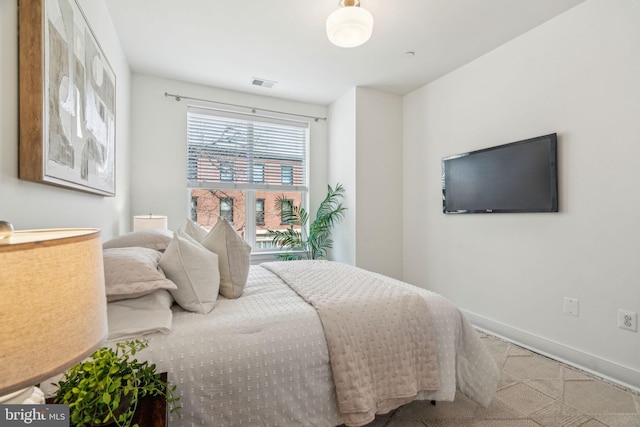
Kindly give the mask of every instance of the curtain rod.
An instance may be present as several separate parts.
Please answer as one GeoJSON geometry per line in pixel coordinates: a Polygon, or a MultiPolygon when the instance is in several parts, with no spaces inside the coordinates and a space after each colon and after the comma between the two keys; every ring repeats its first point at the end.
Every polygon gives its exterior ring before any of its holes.
{"type": "Polygon", "coordinates": [[[172,94],[165,92],[165,97],[173,97],[177,101],[181,101],[182,99],[193,100],[204,102],[211,103],[228,106],[250,109],[254,114],[258,111],[260,111],[281,114],[285,114],[291,116],[301,117],[305,118],[312,119],[316,122],[320,120],[326,121],[328,119],[325,117],[318,117],[299,114],[285,112],[274,110],[265,109],[246,106],[235,104],[227,103],[199,98],[180,95],[178,94],[172,94]]]}

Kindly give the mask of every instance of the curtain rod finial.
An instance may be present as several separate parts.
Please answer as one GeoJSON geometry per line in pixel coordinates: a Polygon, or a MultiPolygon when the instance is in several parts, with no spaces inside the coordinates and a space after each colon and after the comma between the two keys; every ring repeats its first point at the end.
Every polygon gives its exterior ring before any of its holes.
{"type": "Polygon", "coordinates": [[[168,94],[170,93],[166,92],[164,93],[165,97],[175,97],[173,98],[177,101],[181,101],[181,99],[180,95],[168,94]]]}

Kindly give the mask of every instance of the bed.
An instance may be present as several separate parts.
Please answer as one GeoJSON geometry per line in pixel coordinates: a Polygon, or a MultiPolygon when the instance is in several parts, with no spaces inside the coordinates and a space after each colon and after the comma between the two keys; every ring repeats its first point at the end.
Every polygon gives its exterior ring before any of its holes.
{"type": "MultiPolygon", "coordinates": [[[[300,261],[276,262],[247,266],[240,294],[216,288],[198,298],[179,296],[178,289],[198,275],[205,277],[215,273],[206,269],[195,272],[216,260],[200,250],[200,254],[210,258],[198,258],[184,249],[196,250],[194,241],[205,239],[202,234],[191,240],[186,234],[164,234],[164,241],[158,246],[116,248],[105,244],[105,271],[107,276],[128,271],[122,264],[141,252],[150,257],[144,261],[157,277],[144,281],[145,286],[152,282],[152,290],[127,287],[126,296],[114,286],[114,277],[107,278],[110,342],[140,337],[147,339],[149,346],[137,356],[155,363],[159,372],[166,371],[180,398],[181,411],[169,415],[169,426],[309,426],[366,425],[376,413],[382,413],[414,399],[452,401],[457,390],[486,407],[494,395],[499,375],[495,362],[468,321],[452,303],[438,294],[368,271],[329,261],[300,261]],[[314,277],[328,277],[331,295],[325,309],[341,305],[336,299],[346,292],[346,282],[354,282],[356,287],[345,307],[343,324],[337,323],[339,330],[348,325],[352,330],[345,346],[350,347],[356,342],[374,343],[377,332],[371,328],[359,337],[357,330],[368,328],[357,324],[362,315],[355,309],[365,288],[376,282],[382,289],[414,295],[425,307],[430,320],[410,333],[405,341],[394,341],[389,335],[376,344],[389,366],[401,365],[407,353],[416,353],[416,347],[406,348],[421,340],[418,335],[430,330],[433,341],[428,345],[435,362],[435,386],[409,393],[400,400],[394,400],[355,417],[345,410],[344,386],[339,385],[334,341],[328,338],[326,317],[322,316],[314,277]],[[163,260],[176,252],[176,240],[183,248],[178,251],[183,277],[163,260]],[[313,295],[304,294],[305,285],[313,295]]],[[[344,370],[350,393],[360,395],[360,374],[354,379],[352,365],[344,370]]],[[[388,316],[411,316],[411,310],[391,307],[388,316]]],[[[346,364],[368,362],[369,356],[360,354],[346,364]]],[[[385,305],[396,297],[385,292],[385,305]]],[[[396,323],[412,322],[408,317],[400,317],[396,323]]],[[[376,316],[383,316],[384,308],[375,308],[376,316]]],[[[225,273],[233,275],[233,264],[225,273]]],[[[409,383],[403,377],[400,386],[409,383]]],[[[230,245],[228,257],[234,256],[230,245]]],[[[373,317],[365,323],[376,323],[373,317]]],[[[384,325],[395,323],[385,319],[384,325]]]]}

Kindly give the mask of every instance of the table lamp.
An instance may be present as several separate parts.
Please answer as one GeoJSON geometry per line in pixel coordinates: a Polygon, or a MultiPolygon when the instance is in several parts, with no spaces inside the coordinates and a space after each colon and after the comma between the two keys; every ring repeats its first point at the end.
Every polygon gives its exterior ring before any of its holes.
{"type": "Polygon", "coordinates": [[[168,220],[167,216],[161,215],[155,215],[151,214],[145,215],[137,215],[133,217],[133,231],[139,231],[147,229],[167,229],[168,225],[168,220]]]}
{"type": "Polygon", "coordinates": [[[106,303],[102,247],[99,229],[56,229],[13,231],[7,223],[0,220],[0,403],[39,403],[24,398],[34,395],[35,385],[60,373],[89,356],[101,345],[107,335],[106,303]]]}

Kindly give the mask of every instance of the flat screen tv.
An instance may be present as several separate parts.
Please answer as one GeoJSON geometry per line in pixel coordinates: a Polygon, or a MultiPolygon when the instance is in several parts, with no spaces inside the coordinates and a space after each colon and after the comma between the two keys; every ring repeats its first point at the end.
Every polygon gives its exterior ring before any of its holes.
{"type": "Polygon", "coordinates": [[[557,138],[556,133],[442,158],[442,188],[444,213],[508,213],[531,212],[558,212],[557,163],[557,138]]]}

